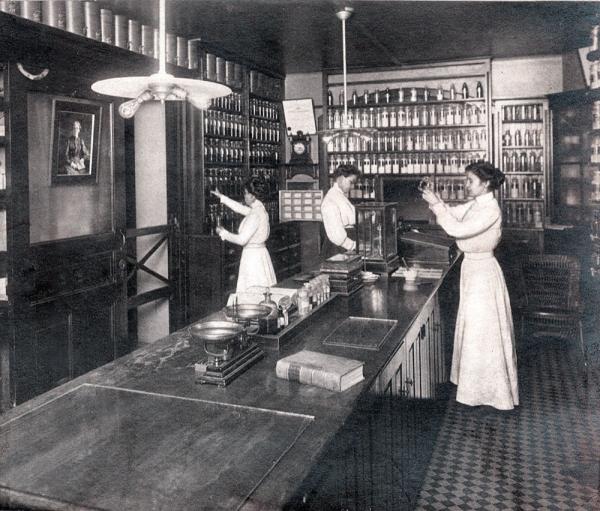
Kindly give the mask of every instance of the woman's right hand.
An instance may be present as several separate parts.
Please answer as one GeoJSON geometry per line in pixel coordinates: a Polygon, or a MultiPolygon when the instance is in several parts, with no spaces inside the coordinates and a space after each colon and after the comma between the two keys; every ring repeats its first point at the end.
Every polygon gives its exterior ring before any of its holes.
{"type": "Polygon", "coordinates": [[[434,205],[442,201],[438,194],[434,192],[431,189],[427,188],[422,192],[423,199],[430,205],[434,205]]]}
{"type": "Polygon", "coordinates": [[[223,195],[218,189],[214,189],[216,190],[212,190],[210,193],[214,195],[218,198],[220,199],[223,195]]]}

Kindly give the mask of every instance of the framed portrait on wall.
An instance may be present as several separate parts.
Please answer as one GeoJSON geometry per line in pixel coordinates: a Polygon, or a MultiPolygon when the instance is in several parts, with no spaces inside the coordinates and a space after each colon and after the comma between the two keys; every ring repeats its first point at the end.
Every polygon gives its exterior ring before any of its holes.
{"type": "Polygon", "coordinates": [[[97,175],[100,128],[102,109],[101,104],[92,101],[68,99],[54,99],[52,109],[52,126],[51,143],[52,147],[51,168],[51,185],[97,183],[97,175]]]}

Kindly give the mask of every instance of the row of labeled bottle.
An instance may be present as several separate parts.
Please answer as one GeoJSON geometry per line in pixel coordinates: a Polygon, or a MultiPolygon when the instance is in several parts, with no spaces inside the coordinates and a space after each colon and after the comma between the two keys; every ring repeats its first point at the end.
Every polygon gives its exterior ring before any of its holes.
{"type": "Polygon", "coordinates": [[[279,143],[281,139],[280,132],[280,124],[277,122],[250,118],[250,139],[263,142],[279,143]]]}
{"type": "Polygon", "coordinates": [[[409,157],[396,154],[388,155],[369,154],[362,158],[354,158],[353,154],[346,157],[330,156],[328,160],[329,173],[333,174],[336,168],[341,165],[353,165],[364,174],[456,174],[463,173],[466,166],[474,161],[485,160],[485,153],[443,153],[432,155],[417,155],[409,157]]]}
{"type": "Polygon", "coordinates": [[[533,127],[528,127],[521,131],[521,129],[509,129],[505,130],[502,136],[502,145],[505,147],[533,147],[542,145],[543,138],[542,129],[535,129],[533,127]]]}
{"type": "MultiPolygon", "coordinates": [[[[208,204],[206,210],[206,214],[204,220],[204,231],[206,234],[217,235],[217,227],[221,227],[231,232],[238,232],[241,221],[243,217],[222,204],[218,203],[208,204]]],[[[268,214],[270,223],[275,225],[279,220],[279,205],[276,199],[268,200],[263,203],[268,214]]]]}
{"type": "Polygon", "coordinates": [[[238,141],[214,139],[206,138],[204,145],[204,156],[205,162],[214,163],[234,163],[239,164],[245,162],[245,156],[244,141],[238,141]]]}
{"type": "MultiPolygon", "coordinates": [[[[376,195],[376,178],[370,178],[362,176],[357,181],[354,186],[350,191],[348,195],[350,199],[375,199],[376,195]]],[[[335,178],[330,177],[330,188],[335,182],[335,178]]]]}
{"type": "Polygon", "coordinates": [[[513,122],[515,121],[520,122],[524,121],[531,122],[541,122],[543,109],[541,104],[524,104],[520,105],[508,105],[502,107],[502,122],[513,122]]]}
{"type": "Polygon", "coordinates": [[[249,108],[249,112],[251,116],[258,117],[270,120],[277,121],[279,120],[279,107],[278,103],[273,102],[265,100],[261,100],[256,98],[250,98],[249,108]]]}
{"type": "Polygon", "coordinates": [[[244,116],[237,114],[224,113],[220,111],[213,111],[209,110],[205,112],[204,121],[204,134],[211,136],[218,136],[243,138],[245,131],[245,127],[244,116]]]}
{"type": "Polygon", "coordinates": [[[539,228],[543,228],[543,206],[541,203],[529,202],[520,202],[505,202],[502,207],[504,224],[508,227],[518,227],[539,228]]]}
{"type": "Polygon", "coordinates": [[[211,101],[211,109],[224,110],[230,113],[235,113],[239,114],[243,113],[243,108],[242,95],[238,93],[233,93],[226,96],[215,98],[211,101]]]}
{"type": "Polygon", "coordinates": [[[263,165],[278,165],[280,160],[279,147],[268,144],[256,143],[251,145],[250,150],[249,163],[252,165],[256,164],[263,165]]]}
{"type": "Polygon", "coordinates": [[[525,198],[530,199],[540,199],[544,197],[543,182],[542,178],[523,176],[511,177],[510,179],[506,179],[502,186],[503,194],[503,198],[517,199],[521,199],[525,198]]]}
{"type": "Polygon", "coordinates": [[[515,151],[509,152],[503,152],[502,157],[502,171],[506,173],[521,172],[542,172],[544,167],[544,157],[542,151],[533,151],[532,150],[519,152],[515,151]]]}
{"type": "Polygon", "coordinates": [[[356,136],[336,137],[328,142],[327,149],[329,153],[344,152],[396,152],[429,151],[478,150],[487,150],[487,133],[485,129],[465,130],[431,131],[420,130],[408,132],[401,132],[377,133],[372,139],[366,139],[356,136]]]}
{"type": "MultiPolygon", "coordinates": [[[[218,190],[229,197],[239,200],[242,198],[246,177],[244,171],[239,168],[220,168],[218,169],[207,169],[205,172],[205,195],[208,202],[219,202],[218,198],[209,192],[218,190]]],[[[254,168],[250,174],[254,176],[260,176],[264,178],[268,186],[270,196],[276,195],[278,191],[278,181],[275,169],[269,168],[254,168]]]]}
{"type": "Polygon", "coordinates": [[[347,114],[341,109],[329,110],[327,120],[329,129],[337,129],[342,127],[346,124],[351,127],[376,127],[380,128],[407,127],[428,127],[474,125],[483,125],[486,121],[486,109],[484,104],[476,105],[454,105],[400,106],[396,107],[386,106],[379,108],[369,108],[349,109],[347,114]]]}
{"type": "MultiPolygon", "coordinates": [[[[429,87],[417,87],[390,89],[388,88],[382,91],[378,89],[372,92],[367,89],[360,95],[354,89],[347,102],[350,106],[387,104],[424,101],[424,102],[476,98],[480,99],[484,97],[484,90],[482,84],[478,81],[475,86],[474,95],[470,93],[468,84],[464,81],[458,92],[455,85],[451,84],[447,90],[441,85],[434,89],[429,87]]],[[[327,100],[328,106],[335,106],[333,93],[328,89],[327,100]]],[[[344,106],[344,94],[343,90],[339,92],[337,105],[344,106]]]]}

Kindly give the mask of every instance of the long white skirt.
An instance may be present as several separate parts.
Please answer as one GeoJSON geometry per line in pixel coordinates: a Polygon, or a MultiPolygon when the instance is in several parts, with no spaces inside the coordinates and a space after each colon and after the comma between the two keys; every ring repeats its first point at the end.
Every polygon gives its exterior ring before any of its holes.
{"type": "Polygon", "coordinates": [[[250,287],[257,286],[270,287],[276,283],[276,277],[270,256],[268,250],[264,245],[258,246],[247,246],[243,248],[241,256],[237,283],[236,292],[243,292],[250,287]]]}
{"type": "Polygon", "coordinates": [[[502,271],[494,256],[479,258],[479,254],[466,254],[461,267],[460,300],[455,333],[453,357],[451,373],[451,381],[458,385],[456,401],[469,405],[487,405],[503,410],[508,410],[519,404],[517,370],[512,314],[508,292],[502,271]]]}

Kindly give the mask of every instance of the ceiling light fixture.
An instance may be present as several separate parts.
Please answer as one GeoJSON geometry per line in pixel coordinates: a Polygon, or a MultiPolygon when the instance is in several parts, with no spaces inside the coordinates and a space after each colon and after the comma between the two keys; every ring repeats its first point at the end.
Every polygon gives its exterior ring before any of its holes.
{"type": "Polygon", "coordinates": [[[159,72],[148,76],[121,77],[102,80],[94,83],[91,88],[96,92],[105,95],[129,98],[134,98],[119,105],[119,113],[124,118],[130,118],[134,116],[141,104],[149,100],[168,101],[187,101],[197,108],[204,109],[209,107],[212,99],[229,95],[232,91],[228,86],[215,82],[185,78],[178,78],[166,72],[166,43],[165,0],[159,0],[159,72]]]}
{"type": "Polygon", "coordinates": [[[350,18],[354,10],[352,7],[344,7],[343,10],[336,12],[336,17],[342,21],[343,67],[343,95],[344,111],[340,123],[342,127],[322,130],[319,133],[326,144],[337,138],[344,137],[358,137],[368,142],[373,139],[374,135],[377,131],[375,128],[361,127],[363,128],[356,128],[350,125],[348,121],[348,106],[347,83],[347,67],[346,44],[346,20],[350,18]]]}

